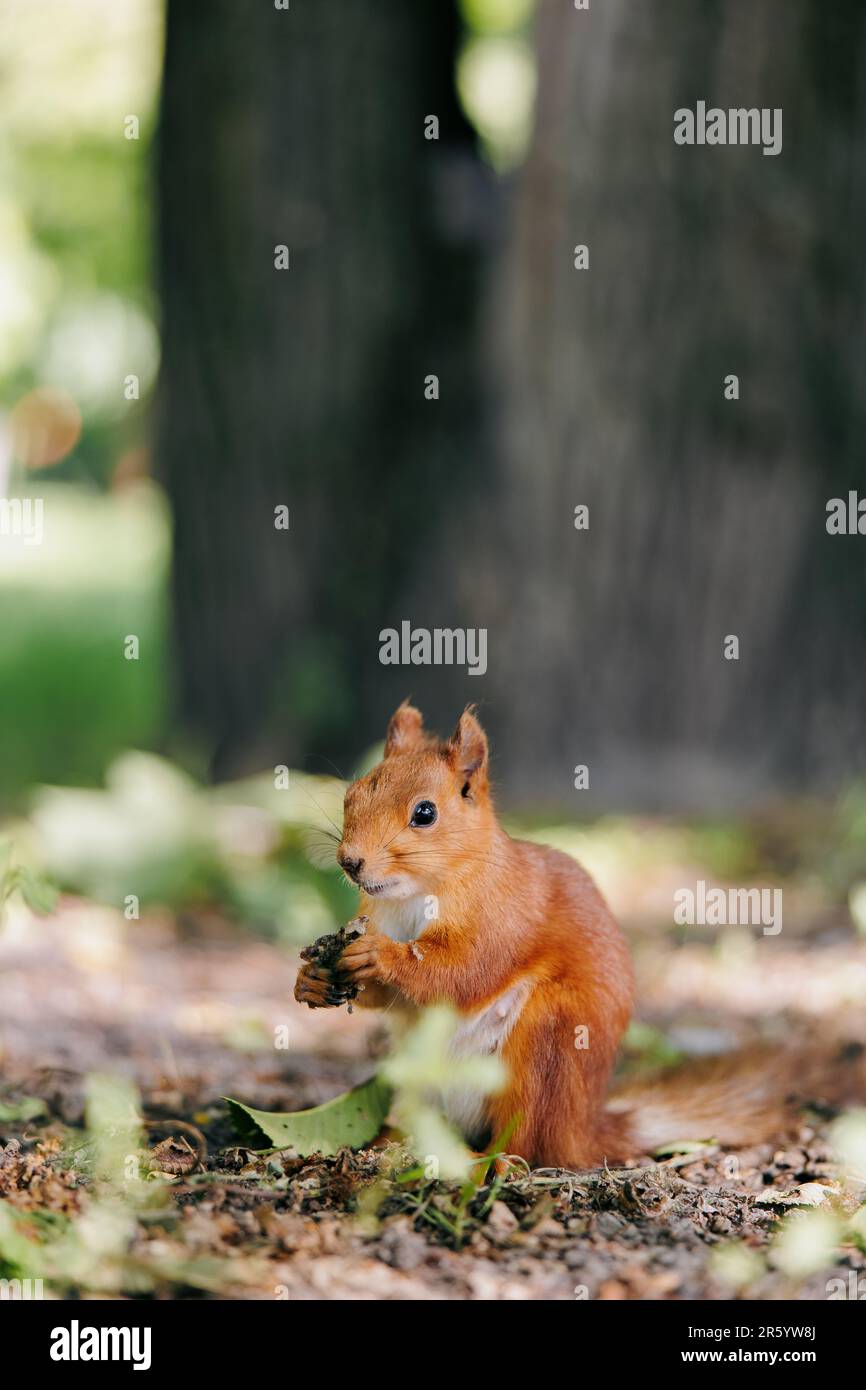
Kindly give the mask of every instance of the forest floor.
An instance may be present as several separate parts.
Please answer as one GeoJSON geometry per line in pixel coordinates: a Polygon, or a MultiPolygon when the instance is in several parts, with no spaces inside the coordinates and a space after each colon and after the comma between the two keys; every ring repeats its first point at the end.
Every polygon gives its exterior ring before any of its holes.
{"type": "MultiPolygon", "coordinates": [[[[10,921],[0,938],[0,1199],[15,1223],[0,1222],[0,1274],[43,1277],[50,1295],[407,1300],[827,1298],[829,1278],[866,1277],[863,1240],[838,1233],[864,1194],[841,1186],[826,1139],[828,1116],[806,1115],[795,1138],[730,1154],[711,1147],[629,1171],[531,1175],[518,1170],[469,1194],[439,1183],[393,1181],[394,1144],[323,1159],[263,1158],[238,1146],[223,1099],[228,1094],[260,1109],[285,1111],[314,1106],[372,1074],[383,1046],[379,1021],[362,1011],[307,1011],[291,999],[298,955],[284,946],[231,933],[218,922],[185,929],[167,916],[132,925],[83,900],[64,898],[52,918],[10,921]],[[85,1079],[108,1070],[131,1078],[140,1095],[152,1168],[146,1196],[120,1216],[74,1157],[84,1143],[85,1079]],[[787,1211],[836,1208],[834,1245],[823,1261],[775,1258],[774,1230],[787,1211]],[[275,1029],[288,1039],[288,1047],[274,1047],[275,1029]]],[[[866,951],[851,932],[826,923],[774,946],[744,971],[736,951],[762,952],[763,940],[723,949],[707,941],[636,940],[642,1018],[680,1049],[700,1052],[769,1036],[783,1045],[819,1034],[845,1044],[866,1043],[866,951]]]]}

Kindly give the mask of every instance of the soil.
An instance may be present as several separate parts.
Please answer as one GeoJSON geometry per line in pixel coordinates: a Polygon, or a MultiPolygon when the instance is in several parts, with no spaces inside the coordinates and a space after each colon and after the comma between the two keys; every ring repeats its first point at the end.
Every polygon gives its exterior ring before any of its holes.
{"type": "MultiPolygon", "coordinates": [[[[138,1291],[162,1297],[431,1300],[720,1299],[739,1296],[717,1255],[736,1240],[755,1255],[749,1298],[827,1298],[827,1280],[865,1271],[863,1249],[846,1244],[823,1269],[795,1281],[767,1258],[774,1229],[784,1212],[824,1201],[849,1211],[863,1195],[841,1187],[826,1138],[828,1116],[805,1115],[796,1141],[728,1153],[707,1149],[632,1170],[530,1174],[518,1165],[467,1199],[458,1188],[417,1179],[393,1181],[409,1159],[393,1140],[326,1159],[257,1155],[237,1145],[222,1098],[230,1094],[259,1109],[290,1110],[316,1105],[372,1074],[385,1044],[380,1023],[373,1014],[305,1010],[291,998],[299,953],[275,943],[251,939],[215,920],[185,932],[167,915],[124,929],[103,908],[67,899],[50,921],[11,922],[0,939],[0,1115],[14,1115],[22,1097],[45,1102],[41,1116],[0,1120],[0,1197],[19,1211],[76,1219],[93,1198],[92,1180],[68,1161],[82,1136],[86,1076],[118,1070],[136,1081],[146,1119],[144,1168],[162,1195],[156,1209],[139,1213],[128,1254],[144,1280],[138,1291]]],[[[836,932],[775,947],[772,971],[755,998],[731,988],[728,965],[710,943],[659,943],[638,957],[645,1020],[697,1049],[720,1039],[736,1045],[767,1036],[767,998],[773,1000],[770,1033],[780,1038],[821,1035],[866,1043],[864,1020],[850,986],[863,967],[863,946],[836,932]]],[[[87,1293],[83,1276],[58,1293],[87,1293]]],[[[109,1293],[135,1292],[121,1274],[109,1293]]]]}

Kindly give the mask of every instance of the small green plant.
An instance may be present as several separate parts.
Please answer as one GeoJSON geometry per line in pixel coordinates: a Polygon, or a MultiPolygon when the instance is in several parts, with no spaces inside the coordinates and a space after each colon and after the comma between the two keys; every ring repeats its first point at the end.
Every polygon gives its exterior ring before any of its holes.
{"type": "Polygon", "coordinates": [[[52,883],[43,875],[15,861],[13,844],[11,840],[0,841],[0,927],[3,923],[7,904],[14,895],[19,894],[29,909],[40,915],[49,915],[56,905],[57,893],[52,883]]]}

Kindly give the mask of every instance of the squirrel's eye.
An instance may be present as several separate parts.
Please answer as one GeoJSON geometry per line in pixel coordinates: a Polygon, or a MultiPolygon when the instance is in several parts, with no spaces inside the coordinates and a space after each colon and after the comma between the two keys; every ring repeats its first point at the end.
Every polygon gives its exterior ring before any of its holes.
{"type": "Polygon", "coordinates": [[[410,822],[410,826],[421,827],[432,825],[435,821],[437,817],[437,810],[434,804],[430,801],[425,800],[418,803],[414,808],[410,822]]]}

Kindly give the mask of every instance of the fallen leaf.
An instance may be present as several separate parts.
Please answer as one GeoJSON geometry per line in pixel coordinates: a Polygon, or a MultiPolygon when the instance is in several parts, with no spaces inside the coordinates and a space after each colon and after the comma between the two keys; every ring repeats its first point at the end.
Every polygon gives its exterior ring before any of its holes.
{"type": "Polygon", "coordinates": [[[331,1157],[344,1147],[359,1148],[376,1138],[387,1116],[392,1094],[390,1087],[378,1076],[319,1106],[296,1112],[280,1113],[255,1110],[232,1098],[225,1098],[232,1121],[241,1139],[252,1147],[290,1149],[303,1157],[316,1153],[331,1157]]]}

